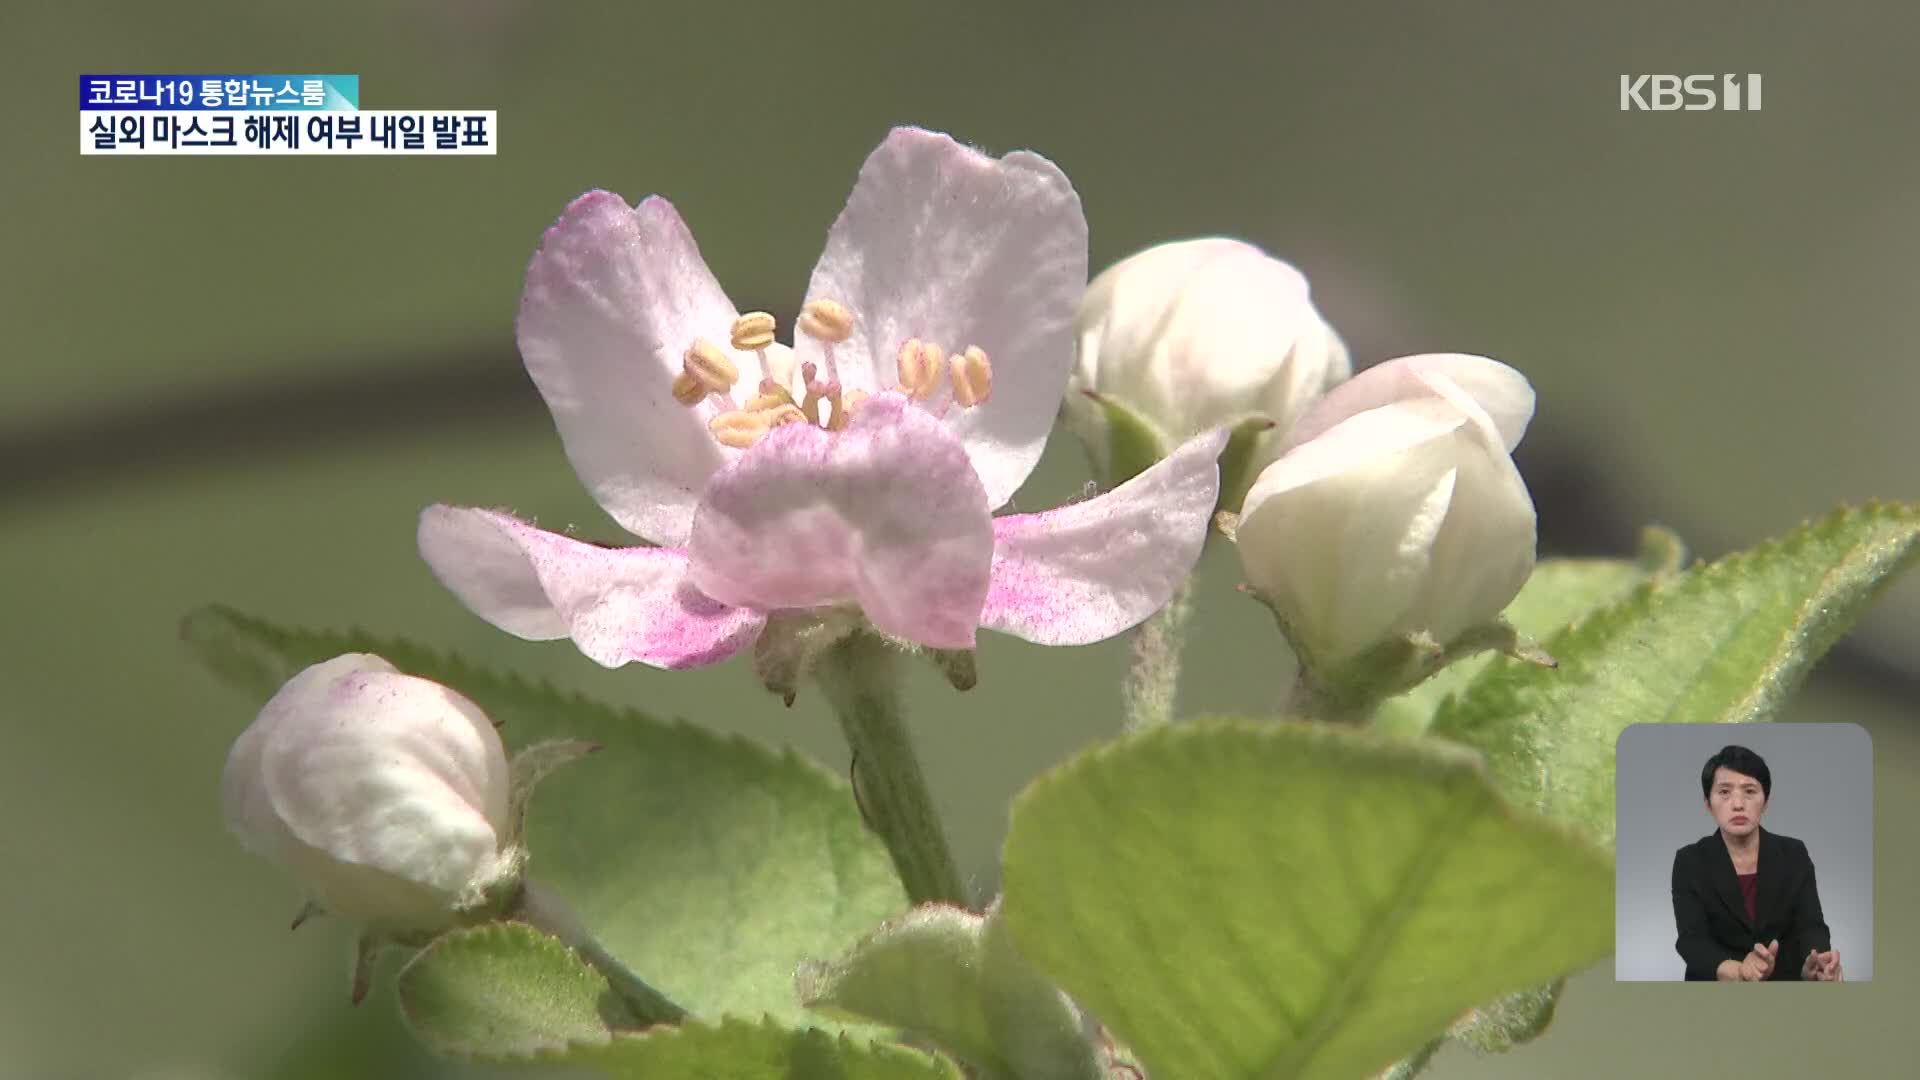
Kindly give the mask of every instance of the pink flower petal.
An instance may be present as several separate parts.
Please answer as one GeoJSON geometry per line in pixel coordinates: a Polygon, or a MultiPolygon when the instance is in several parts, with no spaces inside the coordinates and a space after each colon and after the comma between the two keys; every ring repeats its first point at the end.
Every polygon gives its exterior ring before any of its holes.
{"type": "Polygon", "coordinates": [[[1200,555],[1218,495],[1219,475],[1217,460],[1227,441],[1228,430],[1218,429],[1188,441],[1163,460],[1107,494],[1047,512],[996,518],[992,583],[981,619],[981,625],[1045,645],[1078,645],[1102,640],[1140,623],[1165,604],[1191,572],[1200,555]]]}
{"type": "Polygon", "coordinates": [[[857,605],[882,632],[940,649],[972,647],[988,579],[994,539],[985,494],[962,445],[933,417],[896,394],[883,394],[861,405],[848,429],[834,434],[800,422],[777,428],[711,481],[694,521],[688,548],[693,582],[705,593],[729,604],[763,610],[857,605]]]}
{"type": "MultiPolygon", "coordinates": [[[[1298,420],[1285,443],[1287,450],[1305,443],[1348,418],[1365,411],[1411,398],[1441,393],[1434,384],[1443,379],[1472,401],[1497,431],[1508,453],[1519,444],[1534,411],[1534,392],[1525,377],[1507,365],[1485,357],[1465,354],[1422,354],[1387,361],[1361,372],[1333,389],[1298,420]]],[[[1459,395],[1443,394],[1458,405],[1459,395]]]]}
{"type": "MultiPolygon", "coordinates": [[[[833,348],[843,385],[872,391],[894,388],[899,347],[911,337],[937,344],[951,354],[975,344],[989,354],[994,388],[988,401],[971,409],[950,408],[944,420],[963,441],[993,509],[1005,503],[1034,468],[1054,421],[1073,359],[1073,317],[1087,281],[1087,231],[1079,200],[1067,179],[1049,160],[1020,151],[996,160],[938,133],[904,128],[894,130],[869,157],[814,269],[807,296],[845,303],[856,315],[853,338],[833,348]]],[[[801,361],[821,361],[821,343],[800,335],[795,348],[801,361]]]]}
{"type": "Polygon", "coordinates": [[[436,576],[474,612],[507,632],[536,641],[570,636],[586,656],[610,668],[637,661],[660,668],[681,669],[717,663],[752,643],[766,621],[761,614],[724,605],[699,592],[687,578],[687,553],[673,548],[604,548],[547,532],[500,512],[440,505],[423,511],[418,534],[419,549],[436,576]]]}
{"type": "Polygon", "coordinates": [[[528,371],[550,408],[570,462],[597,500],[622,527],[657,544],[683,544],[700,490],[709,476],[738,453],[719,446],[705,427],[716,406],[709,401],[690,409],[676,402],[669,389],[687,348],[698,337],[730,352],[745,377],[758,370],[755,358],[728,350],[728,333],[737,313],[706,265],[689,231],[669,202],[653,196],[632,209],[618,196],[598,190],[578,197],[548,231],[527,272],[517,326],[518,344],[528,371]]]}

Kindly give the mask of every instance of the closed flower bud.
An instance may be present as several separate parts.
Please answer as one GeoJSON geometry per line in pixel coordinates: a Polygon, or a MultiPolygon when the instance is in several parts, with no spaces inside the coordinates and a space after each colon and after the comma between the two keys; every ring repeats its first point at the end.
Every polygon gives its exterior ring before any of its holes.
{"type": "Polygon", "coordinates": [[[437,929],[515,871],[516,855],[505,847],[510,793],[508,762],[494,727],[476,705],[442,685],[400,673],[378,656],[352,653],[309,667],[284,685],[236,740],[227,759],[223,778],[225,821],[246,848],[280,863],[319,908],[388,930],[437,929]]]}
{"type": "MultiPolygon", "coordinates": [[[[1105,270],[1090,284],[1077,315],[1078,364],[1068,395],[1067,417],[1111,486],[1142,466],[1117,459],[1131,456],[1123,438],[1116,444],[1110,408],[1117,405],[1148,426],[1161,446],[1160,453],[1204,431],[1261,417],[1273,424],[1253,451],[1249,476],[1273,456],[1271,449],[1315,400],[1351,373],[1346,347],[1312,304],[1306,279],[1291,266],[1235,239],[1207,238],[1164,244],[1142,251],[1105,270]]],[[[1234,506],[1243,484],[1223,483],[1224,505],[1234,506]]]]}
{"type": "Polygon", "coordinates": [[[1535,562],[1536,526],[1533,503],[1510,457],[1533,413],[1533,390],[1521,374],[1487,357],[1425,354],[1386,362],[1341,385],[1305,414],[1282,445],[1283,453],[1256,478],[1239,517],[1236,542],[1249,585],[1275,609],[1308,670],[1325,676],[1364,651],[1393,641],[1427,637],[1442,649],[1471,630],[1492,624],[1526,581],[1535,562]]]}

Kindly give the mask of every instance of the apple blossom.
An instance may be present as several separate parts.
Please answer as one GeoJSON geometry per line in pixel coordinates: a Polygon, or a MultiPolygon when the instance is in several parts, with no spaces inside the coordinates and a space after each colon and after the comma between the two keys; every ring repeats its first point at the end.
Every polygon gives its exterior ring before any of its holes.
{"type": "Polygon", "coordinates": [[[1509,455],[1525,431],[1535,403],[1531,386],[1516,370],[1482,356],[1435,354],[1401,358],[1370,368],[1334,390],[1304,414],[1282,445],[1282,455],[1256,478],[1237,521],[1236,543],[1249,584],[1274,609],[1309,671],[1332,670],[1376,645],[1423,636],[1442,649],[1470,630],[1493,623],[1529,577],[1535,560],[1536,526],[1533,502],[1509,455]]]}
{"type": "Polygon", "coordinates": [[[378,656],[351,653],[309,667],[284,684],[232,746],[222,775],[226,823],[245,847],[282,865],[306,892],[313,906],[388,930],[434,929],[514,872],[518,856],[503,843],[509,812],[509,767],[500,739],[480,708],[442,685],[399,672],[378,656]]]}
{"type": "Polygon", "coordinates": [[[1260,417],[1274,425],[1252,450],[1245,476],[1256,474],[1297,419],[1316,399],[1351,373],[1346,347],[1313,305],[1306,278],[1290,265],[1238,239],[1204,238],[1161,244],[1134,254],[1102,272],[1088,288],[1076,320],[1078,359],[1064,413],[1104,476],[1122,481],[1181,441],[1205,431],[1260,417]],[[1141,454],[1114,425],[1144,427],[1151,445],[1141,454]]]}
{"type": "Polygon", "coordinates": [[[1166,602],[1197,561],[1216,494],[1224,432],[1204,432],[1121,490],[1047,513],[995,517],[1034,467],[1052,425],[1071,364],[1073,312],[1086,283],[1086,228],[1077,194],[1050,161],[1025,151],[995,160],[933,132],[897,129],[870,156],[814,270],[792,349],[775,342],[773,317],[734,309],[672,206],[656,195],[634,207],[604,191],[580,196],[548,232],[528,271],[516,332],[525,366],[548,404],[573,467],[610,516],[654,547],[601,547],[538,528],[503,512],[435,505],[421,515],[419,549],[439,579],[480,616],[525,639],[571,638],[595,662],[685,668],[718,662],[795,619],[870,626],[888,637],[935,649],[970,649],[981,626],[1049,645],[1094,642],[1133,626],[1166,602]]]}

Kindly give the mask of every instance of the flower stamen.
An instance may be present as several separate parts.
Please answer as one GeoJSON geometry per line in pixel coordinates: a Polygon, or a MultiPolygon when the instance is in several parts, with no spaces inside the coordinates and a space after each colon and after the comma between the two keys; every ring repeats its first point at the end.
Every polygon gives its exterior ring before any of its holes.
{"type": "Polygon", "coordinates": [[[854,413],[870,396],[868,392],[860,389],[845,390],[842,399],[843,407],[836,407],[834,416],[829,423],[829,430],[840,430],[846,427],[854,413]]]}
{"type": "MultiPolygon", "coordinates": [[[[682,372],[675,376],[672,387],[675,399],[691,407],[718,393],[721,410],[708,421],[709,433],[725,447],[744,450],[758,443],[773,428],[802,421],[828,431],[844,431],[864,393],[845,391],[836,374],[833,346],[851,338],[855,317],[845,306],[826,298],[809,302],[796,324],[797,330],[823,343],[822,363],[801,363],[798,384],[791,386],[793,371],[777,376],[767,350],[775,345],[776,320],[767,312],[750,312],[736,317],[729,328],[728,342],[735,351],[752,351],[759,357],[762,376],[742,407],[731,393],[741,374],[727,352],[703,339],[696,340],[685,352],[682,372]]],[[[928,394],[941,385],[945,376],[944,353],[932,346],[919,378],[928,394]]]]}
{"type": "Polygon", "coordinates": [[[736,365],[720,348],[703,339],[697,339],[686,351],[683,358],[684,372],[700,382],[710,394],[727,394],[738,381],[739,373],[736,365]]]}
{"type": "Polygon", "coordinates": [[[898,391],[925,402],[938,387],[945,370],[946,357],[943,349],[938,345],[910,337],[902,346],[897,359],[898,391]]]}
{"type": "Polygon", "coordinates": [[[736,318],[730,329],[730,343],[735,350],[759,352],[774,343],[777,324],[773,316],[766,312],[748,312],[736,318]]]}
{"type": "Polygon", "coordinates": [[[963,408],[971,408],[987,400],[991,393],[992,385],[992,373],[989,359],[984,350],[977,346],[969,346],[959,355],[950,360],[950,373],[954,401],[963,408]]]}
{"type": "Polygon", "coordinates": [[[825,297],[807,302],[796,323],[797,331],[822,342],[822,355],[828,379],[838,381],[837,359],[833,347],[851,338],[855,315],[844,305],[825,297]]]}
{"type": "Polygon", "coordinates": [[[772,411],[727,410],[712,417],[708,423],[709,431],[720,444],[729,448],[743,450],[749,448],[766,435],[773,425],[770,421],[772,411]]]}
{"type": "Polygon", "coordinates": [[[755,412],[764,412],[795,403],[789,390],[770,379],[763,379],[758,388],[757,394],[746,403],[745,410],[755,412]]]}
{"type": "Polygon", "coordinates": [[[778,407],[763,415],[768,416],[769,429],[792,423],[806,423],[808,419],[799,407],[789,404],[778,407]]]}
{"type": "Polygon", "coordinates": [[[671,392],[677,402],[688,408],[697,405],[708,396],[708,387],[691,373],[683,371],[674,376],[671,385],[671,392]]]}
{"type": "Polygon", "coordinates": [[[796,324],[799,331],[826,344],[839,344],[851,338],[854,316],[847,307],[831,299],[820,298],[807,303],[796,324]]]}
{"type": "Polygon", "coordinates": [[[756,357],[762,379],[771,378],[775,375],[766,350],[775,344],[777,322],[771,314],[763,311],[755,311],[738,316],[730,327],[729,340],[735,350],[752,352],[756,357]]]}

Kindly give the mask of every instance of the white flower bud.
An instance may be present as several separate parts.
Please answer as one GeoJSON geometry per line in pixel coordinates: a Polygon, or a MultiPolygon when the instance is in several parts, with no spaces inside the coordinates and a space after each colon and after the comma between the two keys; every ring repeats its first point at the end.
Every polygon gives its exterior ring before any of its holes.
{"type": "MultiPolygon", "coordinates": [[[[1275,444],[1316,399],[1351,373],[1346,347],[1310,301],[1308,282],[1296,269],[1248,244],[1222,237],[1163,244],[1144,250],[1108,268],[1091,282],[1077,315],[1078,364],[1069,392],[1068,416],[1103,465],[1107,448],[1085,423],[1084,390],[1118,402],[1156,427],[1167,448],[1205,431],[1261,415],[1277,425],[1264,441],[1275,444]]],[[[1255,456],[1255,470],[1273,455],[1255,456]]]]}
{"type": "Polygon", "coordinates": [[[505,751],[491,723],[475,704],[438,683],[400,673],[378,656],[352,653],[309,667],[284,685],[236,741],[227,759],[223,778],[225,821],[246,848],[282,864],[319,908],[388,929],[436,929],[514,869],[514,854],[502,851],[508,823],[509,773],[505,751]]]}
{"type": "Polygon", "coordinates": [[[1532,573],[1537,528],[1533,503],[1510,457],[1533,413],[1533,389],[1517,371],[1484,357],[1449,354],[1406,357],[1371,368],[1329,394],[1299,420],[1277,459],[1253,482],[1238,520],[1236,542],[1248,582],[1278,613],[1306,664],[1325,671],[1379,643],[1426,633],[1440,646],[1496,619],[1532,573]]]}

